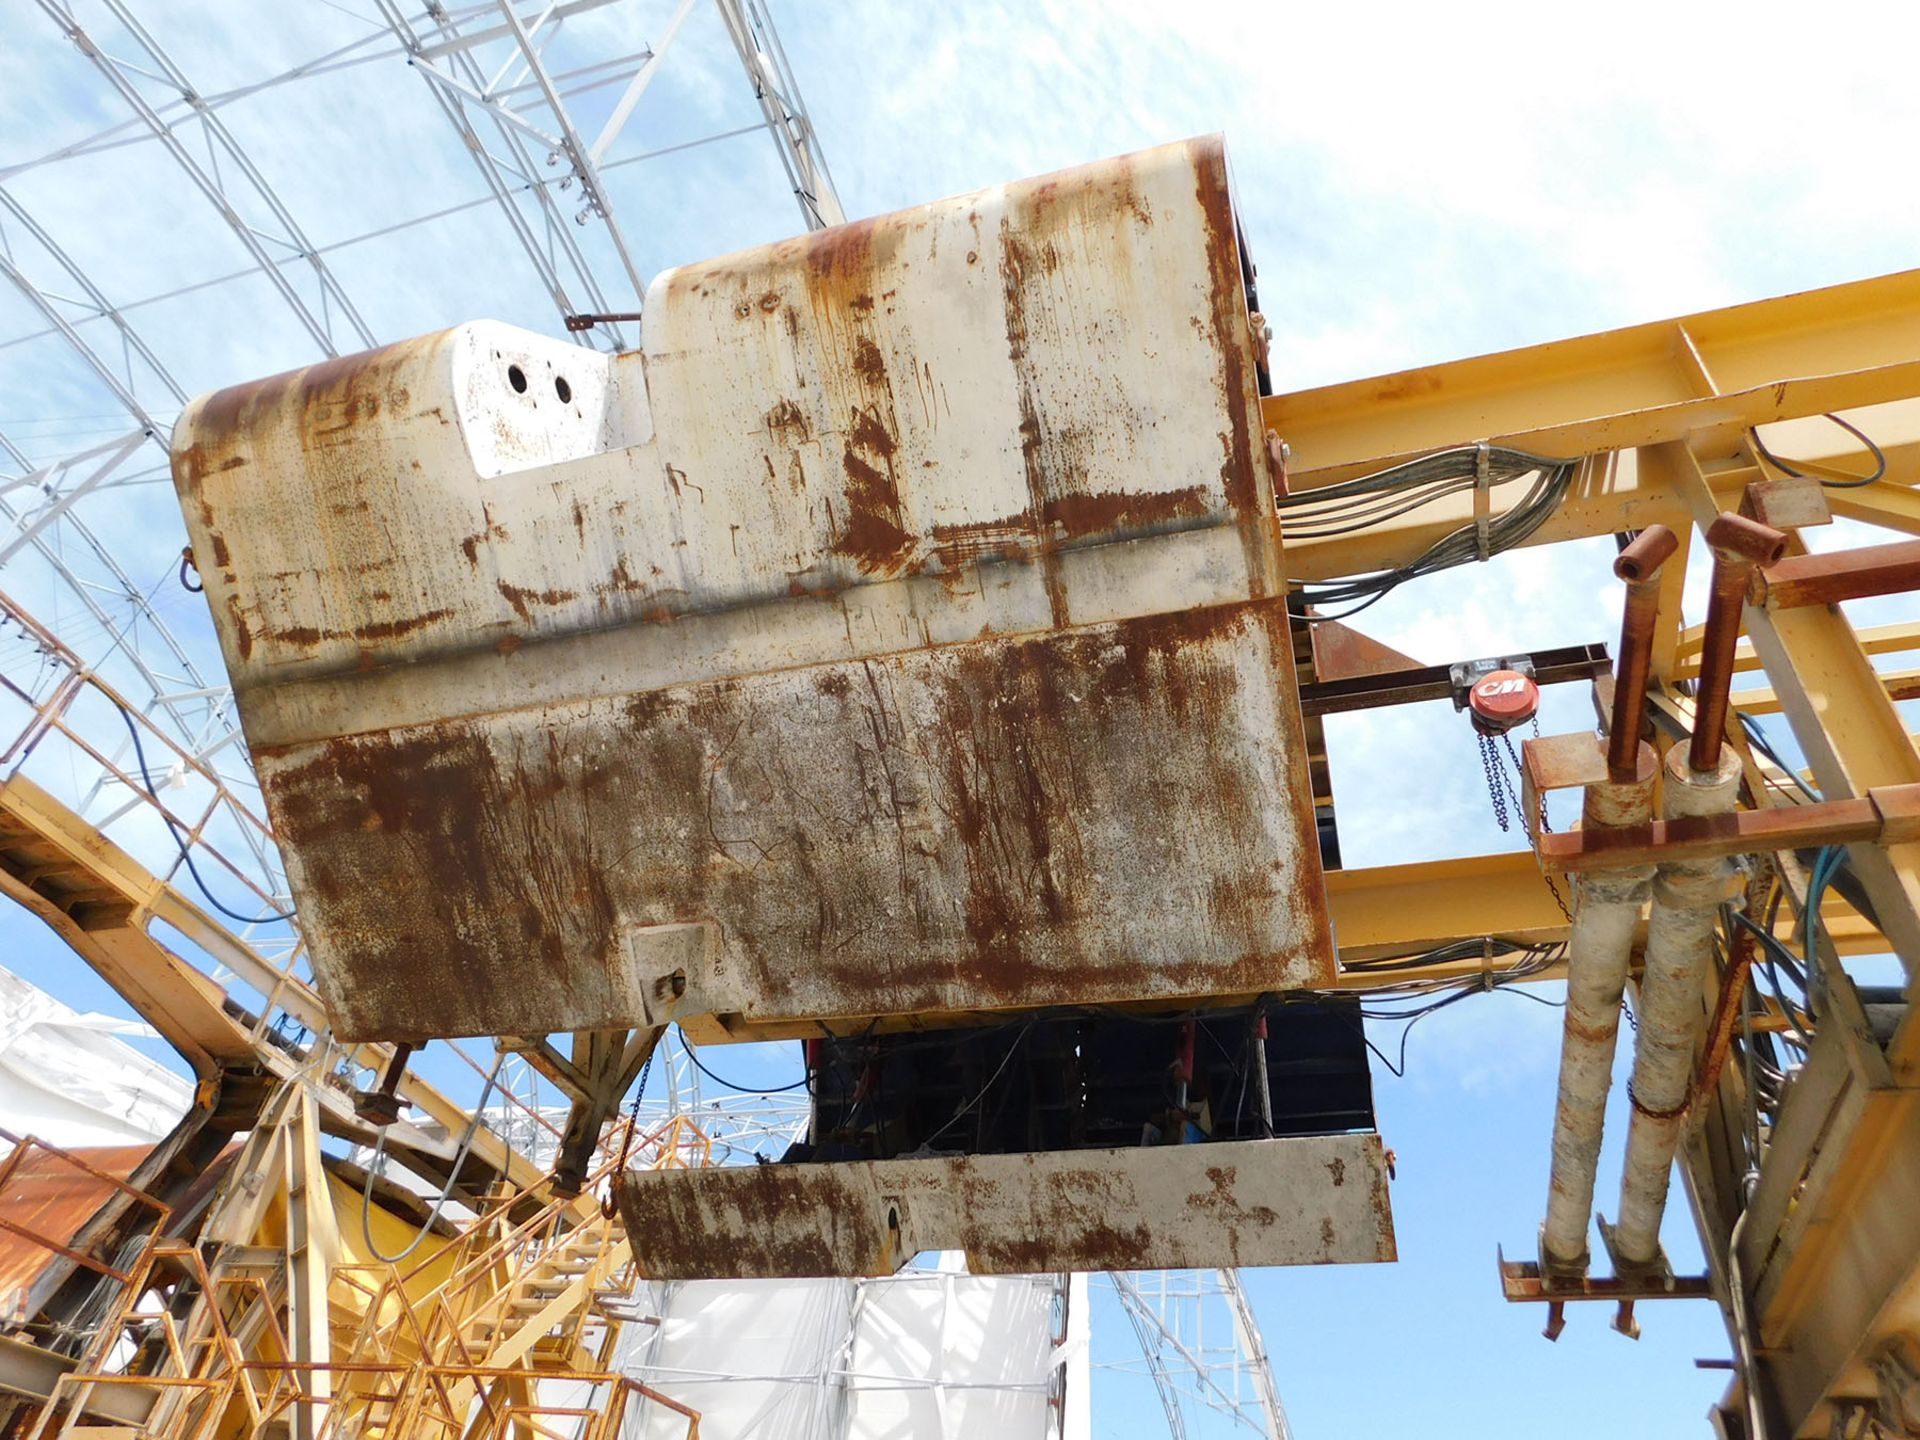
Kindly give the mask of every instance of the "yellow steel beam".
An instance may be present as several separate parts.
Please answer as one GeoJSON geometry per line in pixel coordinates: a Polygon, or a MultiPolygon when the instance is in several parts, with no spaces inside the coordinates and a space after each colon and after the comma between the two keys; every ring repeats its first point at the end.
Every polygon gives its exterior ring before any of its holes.
{"type": "MultiPolygon", "coordinates": [[[[1735,708],[1749,714],[1779,713],[1783,708],[1783,703],[1772,686],[1738,689],[1732,692],[1731,700],[1735,708]]],[[[1920,668],[1877,672],[1889,698],[1896,702],[1920,698],[1920,668]]]]}
{"type": "MultiPolygon", "coordinates": [[[[1870,655],[1891,654],[1920,649],[1920,620],[1864,628],[1856,632],[1856,640],[1864,652],[1870,655]]],[[[1688,680],[1697,678],[1704,626],[1686,627],[1679,637],[1678,654],[1674,678],[1688,680]]],[[[1761,670],[1761,662],[1749,639],[1742,639],[1736,651],[1735,673],[1744,673],[1761,670]]]]}
{"type": "Polygon", "coordinates": [[[1829,506],[1835,514],[1913,535],[1920,535],[1920,491],[1906,486],[1882,483],[1858,488],[1829,490],[1827,497],[1829,506]]]}
{"type": "Polygon", "coordinates": [[[1693,438],[1697,453],[1713,459],[1732,454],[1747,426],[1920,396],[1920,270],[1466,360],[1268,398],[1263,405],[1265,422],[1292,446],[1291,484],[1307,489],[1427,451],[1486,439],[1564,457],[1693,438]]]}
{"type": "MultiPolygon", "coordinates": [[[[1667,485],[1642,481],[1630,456],[1604,456],[1579,471],[1559,508],[1525,543],[1535,546],[1641,529],[1658,522],[1679,530],[1687,525],[1686,511],[1667,485]]],[[[1347,535],[1285,541],[1286,578],[1299,582],[1318,582],[1385,569],[1409,562],[1437,541],[1474,520],[1471,497],[1449,497],[1398,518],[1347,535]]],[[[1388,456],[1360,468],[1371,469],[1391,462],[1388,456]]],[[[1284,538],[1287,523],[1283,512],[1281,526],[1284,538]]]]}
{"type": "MultiPolygon", "coordinates": [[[[1437,449],[1486,439],[1565,458],[1686,439],[1695,455],[1728,470],[1711,476],[1714,491],[1733,504],[1753,471],[1742,446],[1748,426],[1784,422],[1768,433],[1780,454],[1848,470],[1864,469],[1857,441],[1819,415],[1873,406],[1864,426],[1888,447],[1891,479],[1911,483],[1920,465],[1920,270],[1799,295],[1265,399],[1263,419],[1291,445],[1290,488],[1305,491],[1437,449]]],[[[1685,504],[1663,480],[1643,478],[1629,453],[1583,470],[1558,512],[1527,543],[1537,545],[1637,529],[1658,521],[1682,531],[1691,519],[1685,504]]],[[[1400,565],[1474,517],[1470,497],[1454,497],[1354,535],[1288,542],[1286,567],[1293,581],[1322,581],[1400,565]]],[[[1903,483],[1826,493],[1839,514],[1902,515],[1916,503],[1903,483]]],[[[1662,611],[1678,617],[1678,577],[1662,611]]]]}
{"type": "MultiPolygon", "coordinates": [[[[1342,963],[1408,955],[1461,939],[1492,935],[1529,943],[1554,943],[1566,938],[1567,921],[1531,854],[1523,851],[1437,861],[1328,872],[1326,877],[1330,911],[1342,963]]],[[[1459,973],[1477,973],[1481,966],[1475,961],[1459,973]]],[[[1410,972],[1395,972],[1393,980],[1407,979],[1410,972]]]]}

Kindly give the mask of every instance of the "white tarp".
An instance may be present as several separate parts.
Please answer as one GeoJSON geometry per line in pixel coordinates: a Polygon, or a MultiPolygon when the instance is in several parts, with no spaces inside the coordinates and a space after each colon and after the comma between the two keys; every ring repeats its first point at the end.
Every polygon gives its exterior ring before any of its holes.
{"type": "Polygon", "coordinates": [[[978,1277],[947,1272],[912,1271],[866,1285],[854,1330],[848,1381],[850,1408],[849,1440],[917,1440],[921,1437],[1045,1436],[1049,1422],[1048,1393],[1060,1285],[1056,1277],[978,1277]]]}
{"type": "Polygon", "coordinates": [[[0,1126],[65,1148],[118,1145],[159,1140],[191,1105],[192,1083],[134,1049],[119,1036],[153,1034],[145,1025],[96,1013],[80,1013],[6,969],[0,967],[0,1126]]]}
{"type": "MultiPolygon", "coordinates": [[[[628,1323],[622,1330],[618,1368],[700,1412],[702,1440],[807,1440],[841,1433],[835,1423],[840,1397],[832,1374],[843,1364],[854,1284],[843,1279],[705,1281],[649,1287],[636,1297],[635,1310],[660,1317],[658,1325],[628,1323]]],[[[687,1433],[684,1419],[668,1409],[634,1401],[622,1440],[678,1440],[687,1433]]]]}
{"type": "MultiPolygon", "coordinates": [[[[702,1440],[923,1440],[927,1437],[1043,1437],[1050,1432],[1049,1387],[1069,1348],[1055,1345],[1063,1287],[1058,1277],[976,1277],[946,1267],[869,1280],[716,1280],[649,1287],[634,1298],[636,1311],[658,1317],[659,1324],[627,1324],[621,1339],[618,1368],[699,1411],[702,1440]]],[[[635,1401],[621,1440],[681,1440],[686,1421],[661,1407],[635,1401]]]]}

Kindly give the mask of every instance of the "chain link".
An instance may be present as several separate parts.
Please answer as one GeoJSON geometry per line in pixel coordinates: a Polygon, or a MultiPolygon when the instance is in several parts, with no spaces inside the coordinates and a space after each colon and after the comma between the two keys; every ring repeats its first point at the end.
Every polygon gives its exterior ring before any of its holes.
{"type": "MultiPolygon", "coordinates": [[[[1521,774],[1521,762],[1509,735],[1503,731],[1497,738],[1483,732],[1476,732],[1494,816],[1502,832],[1509,832],[1515,815],[1524,809],[1523,790],[1517,777],[1521,774]],[[1511,762],[1512,774],[1502,762],[1501,751],[1504,747],[1506,760],[1511,762]]],[[[1571,923],[1571,910],[1558,885],[1543,873],[1543,879],[1560,912],[1571,923]]],[[[1542,833],[1552,833],[1543,795],[1537,820],[1542,833]]],[[[1537,738],[1539,726],[1537,714],[1533,719],[1533,729],[1537,738]]]]}

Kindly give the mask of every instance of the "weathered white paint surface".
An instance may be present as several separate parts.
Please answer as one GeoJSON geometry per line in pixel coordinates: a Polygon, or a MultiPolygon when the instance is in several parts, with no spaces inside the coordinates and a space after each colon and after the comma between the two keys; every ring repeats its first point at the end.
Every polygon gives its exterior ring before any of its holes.
{"type": "Polygon", "coordinates": [[[592,1028],[701,1011],[788,1020],[1279,990],[1327,979],[1331,965],[1239,265],[1220,143],[1199,140],[823,232],[664,274],[650,288],[641,352],[613,359],[485,322],[214,395],[191,406],[175,434],[176,481],[321,982],[340,1035],[360,1038],[592,1028]]]}

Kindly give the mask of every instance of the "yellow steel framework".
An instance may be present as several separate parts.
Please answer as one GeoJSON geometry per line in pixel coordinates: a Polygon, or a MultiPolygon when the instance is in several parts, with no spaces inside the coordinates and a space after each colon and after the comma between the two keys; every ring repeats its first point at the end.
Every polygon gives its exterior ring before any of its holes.
{"type": "MultiPolygon", "coordinates": [[[[315,1030],[324,1026],[316,995],[286,967],[264,971],[252,948],[17,772],[0,784],[0,889],[52,925],[190,1060],[202,1081],[201,1122],[229,1103],[227,1133],[253,1132],[203,1236],[210,1248],[154,1242],[138,1261],[196,1300],[186,1315],[140,1311],[152,1278],[144,1268],[34,1422],[36,1440],[106,1419],[167,1440],[277,1433],[548,1435],[564,1417],[542,1408],[542,1380],[575,1379],[595,1398],[566,1412],[609,1436],[630,1399],[673,1403],[607,1373],[606,1338],[619,1321],[606,1298],[632,1277],[624,1239],[592,1198],[554,1198],[529,1164],[483,1133],[475,1152],[493,1189],[470,1197],[483,1217],[456,1239],[437,1238],[411,1269],[375,1260],[358,1239],[358,1202],[320,1162],[319,1130],[363,1134],[349,1099],[271,1037],[265,1016],[236,1015],[219,981],[163,944],[155,924],[180,930],[315,1030]]],[[[1824,493],[1833,514],[1916,536],[1920,522],[1920,271],[1623,330],[1267,399],[1264,420],[1291,452],[1289,489],[1306,492],[1434,450],[1486,441],[1586,462],[1530,546],[1672,526],[1682,550],[1666,568],[1652,662],[1655,709],[1688,725],[1703,636],[1680,613],[1689,541],[1767,475],[1754,435],[1813,473],[1859,475],[1869,463],[1850,433],[1818,417],[1839,411],[1878,441],[1889,461],[1881,483],[1824,493]]],[[[1689,1116],[1681,1165],[1718,1298],[1745,1364],[1721,1416],[1727,1432],[1817,1437],[1912,1399],[1920,1321],[1920,1029],[1909,1010],[1886,1044],[1875,1038],[1841,959],[1886,952],[1920,966],[1920,842],[1888,833],[1850,846],[1861,906],[1827,894],[1818,981],[1828,999],[1800,1070],[1768,1132],[1755,1133],[1743,1076],[1730,1064],[1711,1077],[1689,1116]]],[[[1737,669],[1762,683],[1735,690],[1738,710],[1785,714],[1824,801],[1859,799],[1920,783],[1920,757],[1897,702],[1920,691],[1920,618],[1857,631],[1838,606],[1747,604],[1737,669]]],[[[1440,944],[1489,936],[1541,945],[1566,938],[1568,923],[1533,856],[1521,852],[1332,872],[1328,881],[1346,989],[1475,976],[1489,960],[1419,961],[1440,944]],[[1363,963],[1402,956],[1410,964],[1386,972],[1363,963]]],[[[1290,579],[1323,582],[1402,565],[1475,516],[1463,494],[1350,533],[1288,544],[1290,579]]],[[[1751,810],[1796,803],[1790,776],[1749,749],[1735,725],[1751,810]]],[[[1762,857],[1786,893],[1777,934],[1799,935],[1809,877],[1792,849],[1762,857]]],[[[72,676],[36,714],[35,734],[64,730],[74,697],[102,683],[46,635],[72,676]]],[[[409,1077],[402,1094],[453,1135],[467,1118],[452,1102],[409,1077]]],[[[394,1131],[424,1174],[449,1157],[445,1137],[394,1131]]],[[[681,1156],[698,1135],[645,1136],[643,1153],[681,1156]]],[[[1711,1010],[1724,978],[1716,972],[1700,999],[1711,1010]]],[[[377,1071],[392,1058],[377,1046],[360,1060],[377,1071]]],[[[789,1032],[762,1026],[734,1038],[772,1038],[789,1032]]],[[[1805,1022],[1775,1009],[1762,1025],[1805,1022]]]]}

